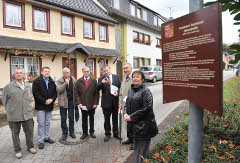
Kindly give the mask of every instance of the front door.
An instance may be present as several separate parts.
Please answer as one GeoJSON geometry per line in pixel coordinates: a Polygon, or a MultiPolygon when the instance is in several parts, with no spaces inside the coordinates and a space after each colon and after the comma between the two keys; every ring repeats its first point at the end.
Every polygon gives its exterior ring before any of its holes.
{"type": "Polygon", "coordinates": [[[76,80],[77,78],[77,69],[76,58],[63,58],[62,63],[62,67],[65,68],[66,67],[70,69],[72,77],[73,76],[76,80]]]}

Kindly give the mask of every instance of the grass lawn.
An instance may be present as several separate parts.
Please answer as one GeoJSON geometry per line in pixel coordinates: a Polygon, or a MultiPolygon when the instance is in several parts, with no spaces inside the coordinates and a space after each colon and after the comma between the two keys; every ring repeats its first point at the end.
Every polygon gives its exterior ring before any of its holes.
{"type": "MultiPolygon", "coordinates": [[[[203,156],[203,162],[210,163],[240,162],[240,77],[235,77],[235,78],[225,83],[223,87],[223,96],[224,110],[222,118],[214,115],[207,111],[204,112],[204,124],[203,129],[204,133],[203,156]]],[[[167,131],[155,145],[151,151],[149,156],[144,162],[177,162],[181,163],[184,162],[188,162],[188,113],[186,113],[182,120],[174,127],[167,131]]]]}

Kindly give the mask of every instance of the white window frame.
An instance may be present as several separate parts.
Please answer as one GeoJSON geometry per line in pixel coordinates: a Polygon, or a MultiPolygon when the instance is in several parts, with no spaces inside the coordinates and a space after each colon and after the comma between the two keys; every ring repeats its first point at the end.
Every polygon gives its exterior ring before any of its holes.
{"type": "Polygon", "coordinates": [[[151,59],[150,58],[146,58],[145,62],[146,60],[145,66],[151,66],[151,59]]]}
{"type": "Polygon", "coordinates": [[[136,6],[132,4],[130,4],[130,11],[132,16],[136,16],[136,6]]]}
{"type": "MultiPolygon", "coordinates": [[[[6,16],[5,21],[6,19],[6,25],[16,27],[22,28],[22,15],[23,17],[22,12],[22,6],[20,5],[10,3],[6,3],[6,8],[5,13],[6,11],[6,16]],[[19,17],[15,18],[17,17],[11,17],[10,19],[8,19],[10,16],[8,12],[9,10],[8,11],[8,6],[9,6],[13,7],[18,8],[18,12],[17,15],[14,15],[19,17]],[[11,19],[13,19],[13,24],[10,24],[9,21],[11,19]],[[19,24],[14,24],[15,20],[17,20],[19,24]]],[[[12,16],[13,16],[12,11],[14,10],[11,10],[11,12],[12,16]]]]}
{"type": "Polygon", "coordinates": [[[147,21],[148,19],[148,15],[146,10],[143,10],[142,17],[144,21],[147,21]]]}
{"type": "Polygon", "coordinates": [[[133,67],[135,68],[139,68],[140,67],[139,63],[140,65],[139,60],[139,58],[138,57],[134,57],[133,60],[133,67]],[[135,62],[137,61],[137,66],[135,66],[135,62]]]}
{"type": "MultiPolygon", "coordinates": [[[[88,59],[87,64],[87,65],[90,69],[91,76],[93,73],[94,75],[95,69],[94,64],[95,66],[94,62],[96,62],[92,59],[88,59]],[[90,65],[89,67],[89,63],[93,64],[92,65],[92,69],[91,67],[90,65]]],[[[95,75],[96,75],[96,74],[95,73],[95,75]]]]}
{"type": "Polygon", "coordinates": [[[113,7],[117,9],[120,9],[120,0],[113,0],[113,4],[114,6],[113,7]]]}
{"type": "Polygon", "coordinates": [[[65,34],[69,35],[73,35],[73,18],[70,16],[62,15],[62,33],[65,34]],[[68,29],[71,31],[67,32],[69,31],[64,31],[64,29],[68,29]],[[67,20],[68,21],[70,20],[70,22],[66,22],[67,23],[63,22],[67,20]],[[65,26],[66,25],[68,26],[65,26]]]}
{"type": "Polygon", "coordinates": [[[93,39],[93,22],[85,21],[84,22],[84,34],[85,38],[89,38],[93,39]],[[86,35],[87,30],[85,29],[87,29],[86,26],[87,28],[86,24],[90,25],[90,29],[88,29],[89,31],[88,30],[89,34],[90,35],[86,35]]]}
{"type": "Polygon", "coordinates": [[[100,41],[107,41],[107,26],[99,24],[99,33],[100,33],[99,38],[100,41]],[[104,30],[104,32],[102,30],[104,30]],[[104,33],[104,32],[106,32],[104,33]],[[102,37],[103,36],[103,37],[102,37]]]}
{"type": "Polygon", "coordinates": [[[142,18],[141,13],[141,8],[137,8],[137,18],[141,19],[142,18]]]}
{"type": "Polygon", "coordinates": [[[158,17],[158,26],[162,26],[160,25],[164,22],[159,18],[161,17],[158,17]],[[162,23],[161,23],[159,22],[163,22],[162,23]]]}
{"type": "Polygon", "coordinates": [[[158,18],[155,14],[154,16],[154,25],[157,26],[158,24],[158,18]]]}
{"type": "Polygon", "coordinates": [[[35,57],[21,56],[12,56],[11,59],[11,70],[12,70],[11,74],[13,75],[15,70],[13,66],[20,67],[22,67],[24,69],[25,75],[25,81],[29,81],[28,78],[29,73],[28,64],[28,60],[29,58],[33,59],[37,59],[37,65],[38,63],[37,67],[38,65],[36,72],[38,77],[39,75],[40,77],[40,61],[39,57],[35,57]],[[23,64],[21,65],[17,64],[13,64],[13,59],[16,58],[23,58],[24,60],[23,59],[23,64]]]}
{"type": "Polygon", "coordinates": [[[34,29],[39,30],[47,31],[47,12],[42,10],[34,9],[34,29]],[[44,20],[42,21],[44,22],[38,22],[38,18],[36,18],[37,14],[38,13],[44,13],[43,18],[39,18],[42,20],[40,21],[44,20]],[[41,26],[44,26],[42,28],[37,26],[37,24],[41,24],[41,26]]]}

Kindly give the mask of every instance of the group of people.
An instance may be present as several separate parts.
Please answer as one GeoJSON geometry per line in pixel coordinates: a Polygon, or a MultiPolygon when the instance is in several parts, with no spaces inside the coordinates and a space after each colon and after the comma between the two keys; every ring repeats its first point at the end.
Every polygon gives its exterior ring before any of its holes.
{"type": "Polygon", "coordinates": [[[44,142],[52,144],[54,140],[50,138],[50,123],[52,116],[52,111],[54,107],[54,103],[58,96],[58,104],[60,108],[62,135],[62,141],[66,141],[68,136],[74,139],[76,138],[74,130],[74,116],[76,111],[81,110],[82,118],[82,129],[83,133],[79,139],[85,139],[89,134],[92,138],[96,138],[94,127],[94,120],[95,110],[99,103],[99,91],[102,90],[101,105],[104,117],[105,143],[111,138],[111,114],[112,116],[112,128],[113,136],[117,139],[123,139],[119,136],[118,121],[118,115],[119,109],[123,109],[123,116],[127,123],[127,140],[122,144],[132,144],[130,149],[135,151],[136,162],[142,162],[147,155],[148,150],[151,138],[155,136],[158,132],[153,109],[153,99],[151,91],[147,88],[144,82],[144,74],[140,71],[136,71],[132,72],[131,64],[125,62],[123,69],[126,76],[123,79],[122,84],[119,76],[111,73],[111,68],[107,65],[103,65],[103,75],[97,80],[90,75],[90,68],[86,67],[82,68],[83,76],[77,80],[71,75],[69,68],[63,68],[63,76],[59,78],[56,82],[50,77],[50,67],[42,67],[40,78],[35,79],[32,86],[24,80],[24,69],[19,67],[15,68],[14,73],[14,80],[5,86],[3,90],[3,104],[5,107],[9,124],[12,134],[13,143],[17,158],[22,158],[19,136],[20,130],[22,125],[26,138],[27,148],[30,153],[34,154],[38,151],[34,147],[33,141],[34,125],[33,116],[32,95],[34,98],[38,125],[37,129],[38,149],[44,149],[44,142]],[[69,119],[69,128],[67,125],[67,119],[69,119]],[[88,118],[90,124],[88,126],[88,118]]]}

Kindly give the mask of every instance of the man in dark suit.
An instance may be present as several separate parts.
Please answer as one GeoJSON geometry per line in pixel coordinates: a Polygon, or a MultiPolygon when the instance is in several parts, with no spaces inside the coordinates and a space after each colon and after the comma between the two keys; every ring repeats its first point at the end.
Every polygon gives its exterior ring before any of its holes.
{"type": "Polygon", "coordinates": [[[96,86],[97,88],[97,83],[96,79],[90,76],[90,71],[89,67],[85,67],[82,69],[83,75],[84,76],[77,80],[75,91],[75,98],[76,102],[75,102],[81,110],[82,114],[82,125],[83,135],[79,138],[81,139],[85,139],[88,135],[88,118],[89,116],[90,128],[89,133],[92,138],[96,138],[96,136],[94,133],[94,120],[95,108],[96,110],[98,103],[99,105],[99,91],[97,91],[96,86]]]}
{"type": "Polygon", "coordinates": [[[101,106],[103,110],[104,118],[104,123],[105,135],[104,141],[106,142],[110,139],[111,133],[111,127],[110,120],[111,114],[112,116],[113,134],[115,138],[120,139],[122,139],[119,137],[118,124],[118,107],[119,99],[118,97],[119,91],[121,84],[120,77],[117,75],[112,74],[109,66],[108,65],[104,65],[103,68],[103,73],[104,75],[99,78],[98,79],[97,89],[98,91],[102,90],[102,95],[101,106]],[[111,88],[114,87],[114,86],[118,88],[118,90],[113,92],[111,92],[111,88]]]}

